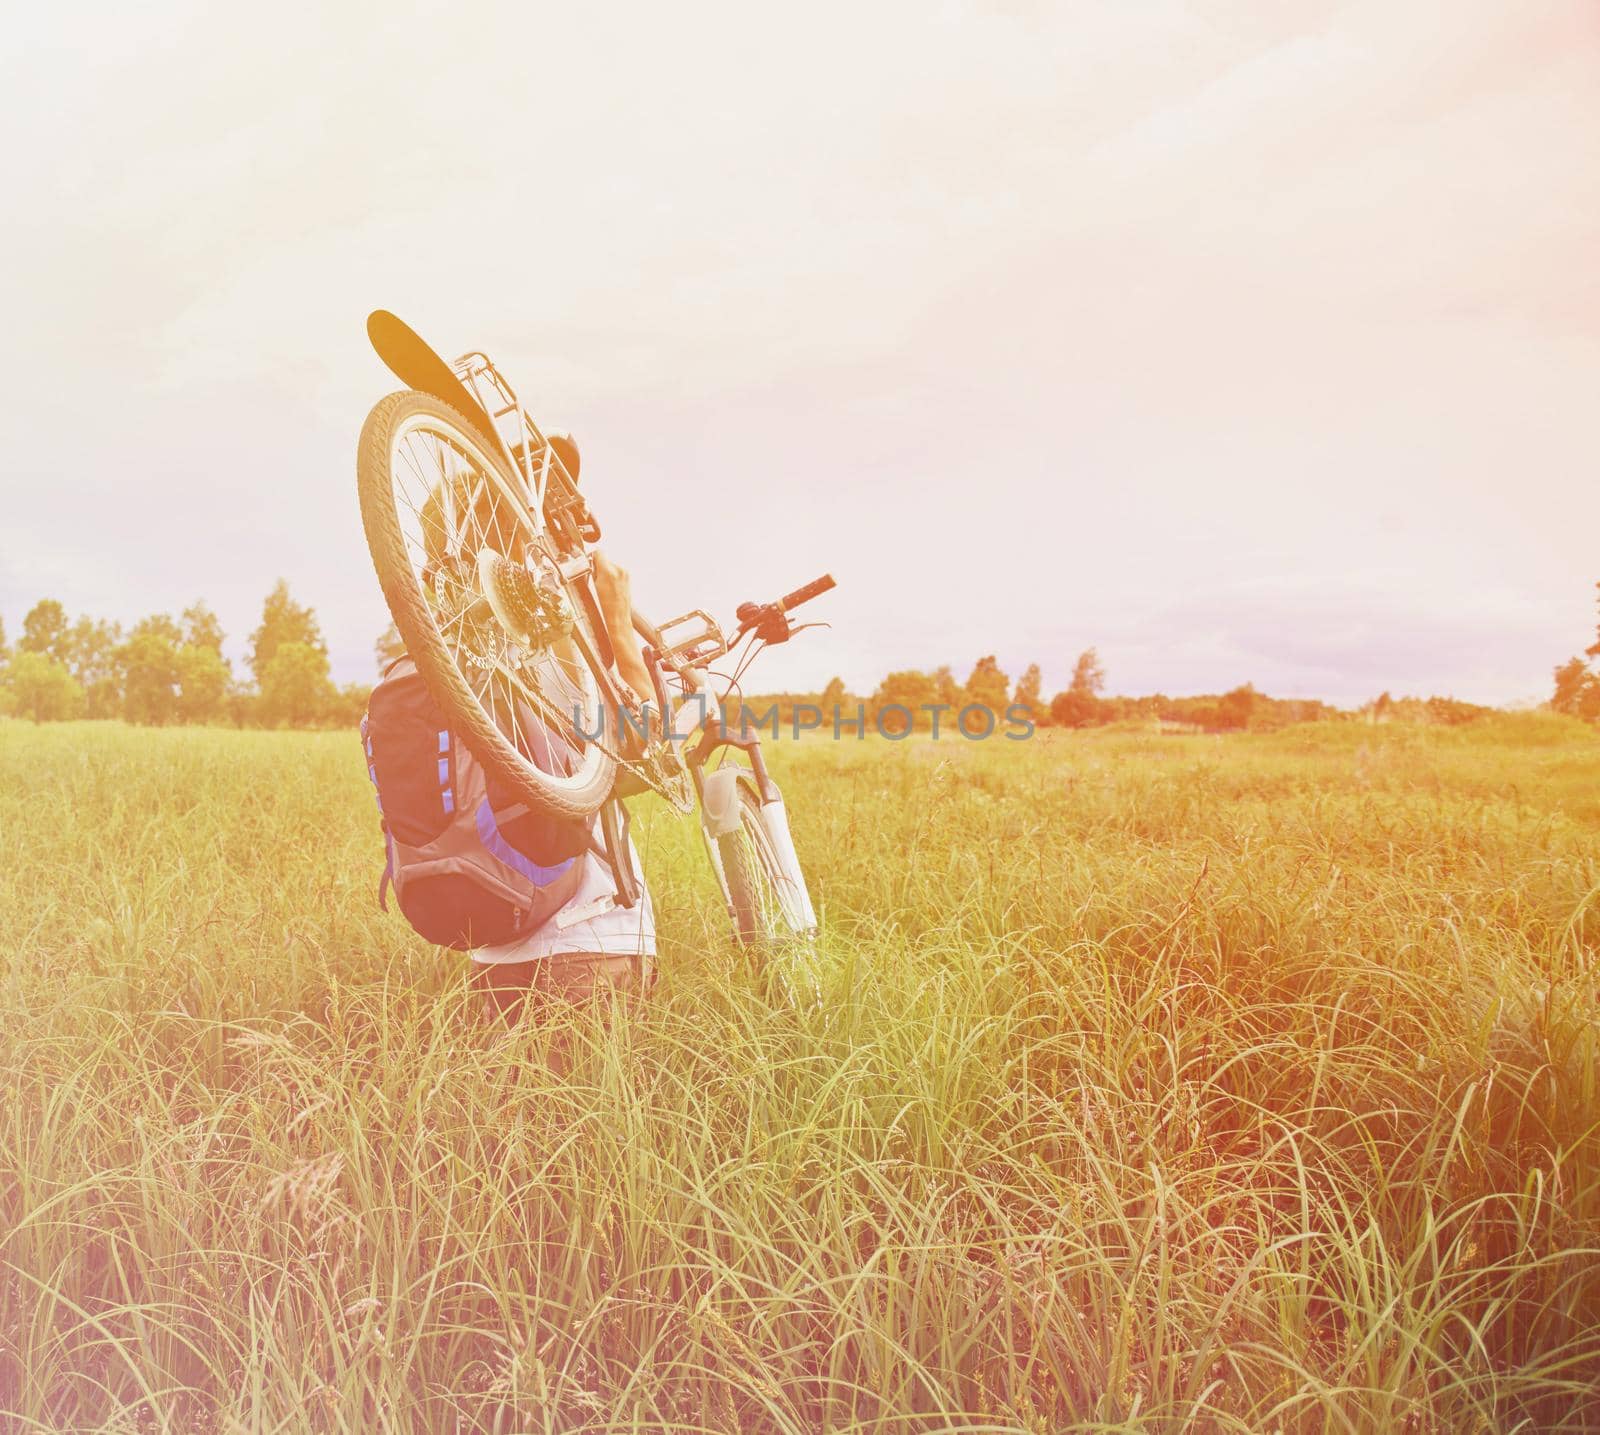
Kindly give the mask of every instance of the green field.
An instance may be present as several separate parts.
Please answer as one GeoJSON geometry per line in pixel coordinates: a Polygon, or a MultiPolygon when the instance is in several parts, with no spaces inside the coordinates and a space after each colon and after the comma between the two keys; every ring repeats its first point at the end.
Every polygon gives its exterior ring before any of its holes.
{"type": "Polygon", "coordinates": [[[692,825],[640,803],[636,825],[662,928],[664,980],[647,1006],[569,1018],[572,1071],[559,1081],[544,1061],[550,1027],[496,1033],[471,1019],[461,957],[434,952],[373,904],[381,859],[376,814],[354,736],[0,723],[0,1064],[0,1428],[9,1431],[1067,1430],[1487,1431],[1600,1428],[1600,738],[1576,723],[1530,715],[1448,730],[1332,724],[1229,739],[1100,732],[1011,741],[770,744],[826,927],[816,951],[755,971],[732,946],[692,825]]]}

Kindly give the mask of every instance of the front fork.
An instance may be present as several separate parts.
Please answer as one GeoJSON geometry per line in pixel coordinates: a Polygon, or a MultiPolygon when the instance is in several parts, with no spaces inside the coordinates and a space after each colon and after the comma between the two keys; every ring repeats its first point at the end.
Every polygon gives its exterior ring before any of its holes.
{"type": "MultiPolygon", "coordinates": [[[[758,734],[742,724],[737,732],[729,732],[720,709],[712,716],[701,692],[703,732],[694,747],[682,757],[694,784],[702,835],[731,920],[737,917],[721,860],[718,838],[737,832],[740,821],[740,782],[749,783],[757,796],[762,827],[790,892],[795,893],[802,930],[815,929],[816,919],[793,844],[781,791],[768,772],[758,734]],[[747,756],[748,765],[726,762],[708,772],[707,761],[722,748],[736,748],[747,756]]],[[[655,645],[647,645],[644,651],[665,733],[676,732],[682,708],[674,715],[669,699],[663,665],[655,645]]]]}
{"type": "Polygon", "coordinates": [[[760,823],[778,867],[777,877],[792,906],[790,917],[800,931],[815,931],[817,920],[795,849],[781,792],[768,773],[757,735],[742,732],[738,737],[710,729],[689,760],[699,801],[702,834],[731,919],[738,919],[720,857],[719,838],[736,833],[740,824],[740,784],[748,781],[758,798],[760,823]],[[704,762],[717,747],[737,747],[749,755],[749,766],[727,762],[708,774],[704,762]]]}
{"type": "MultiPolygon", "coordinates": [[[[728,733],[720,710],[713,721],[708,715],[702,736],[686,760],[694,783],[702,837],[711,866],[716,874],[730,920],[738,920],[721,858],[718,838],[737,830],[739,819],[738,779],[745,772],[752,777],[764,812],[768,803],[777,803],[781,812],[781,796],[766,767],[758,735],[742,729],[737,735],[728,733]],[[708,774],[706,767],[708,760],[719,748],[733,747],[745,753],[750,765],[724,764],[708,774]]],[[[664,712],[665,694],[660,665],[652,649],[646,653],[664,712]]]]}

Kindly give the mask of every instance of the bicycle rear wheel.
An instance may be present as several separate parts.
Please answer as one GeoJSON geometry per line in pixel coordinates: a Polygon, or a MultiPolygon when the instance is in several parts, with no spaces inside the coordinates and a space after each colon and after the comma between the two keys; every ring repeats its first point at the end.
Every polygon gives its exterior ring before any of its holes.
{"type": "Polygon", "coordinates": [[[409,653],[448,720],[480,760],[534,810],[572,819],[591,816],[612,790],[616,757],[591,735],[602,732],[609,652],[589,595],[561,575],[554,545],[530,508],[525,484],[454,409],[428,394],[404,390],[375,405],[362,430],[356,464],[363,526],[383,593],[409,653]]]}

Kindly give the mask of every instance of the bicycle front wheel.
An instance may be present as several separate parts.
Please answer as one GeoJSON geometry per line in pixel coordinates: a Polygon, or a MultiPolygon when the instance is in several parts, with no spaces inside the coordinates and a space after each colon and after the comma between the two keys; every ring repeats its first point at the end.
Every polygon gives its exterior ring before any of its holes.
{"type": "Polygon", "coordinates": [[[604,802],[612,787],[616,757],[593,737],[603,730],[602,694],[608,656],[588,594],[562,575],[555,546],[530,506],[525,484],[454,409],[430,395],[406,390],[379,401],[362,427],[356,471],[364,530],[383,593],[408,652],[447,719],[484,766],[533,810],[560,817],[587,818],[604,802]]]}
{"type": "Polygon", "coordinates": [[[742,780],[738,787],[738,828],[716,838],[716,858],[740,943],[754,947],[810,932],[815,926],[810,900],[787,834],[787,819],[781,803],[772,804],[776,812],[764,817],[763,806],[753,788],[742,780]],[[783,841],[776,841],[770,822],[782,825],[783,841]]]}

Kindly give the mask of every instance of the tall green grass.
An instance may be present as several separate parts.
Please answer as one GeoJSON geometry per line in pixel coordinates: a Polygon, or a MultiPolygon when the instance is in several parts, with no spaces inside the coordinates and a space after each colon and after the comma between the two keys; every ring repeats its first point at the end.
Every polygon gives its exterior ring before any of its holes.
{"type": "Polygon", "coordinates": [[[375,908],[377,818],[353,737],[0,724],[0,1425],[9,1431],[1101,1430],[1480,1431],[1600,1428],[1600,742],[1578,725],[1530,717],[1448,731],[1323,727],[1238,739],[1052,734],[1035,741],[770,744],[826,927],[817,949],[754,970],[732,946],[692,826],[641,803],[636,826],[658,907],[664,979],[647,1003],[499,1032],[476,1023],[459,957],[435,952],[375,908]],[[570,1053],[562,1079],[545,1060],[553,1040],[570,1053]]]}

